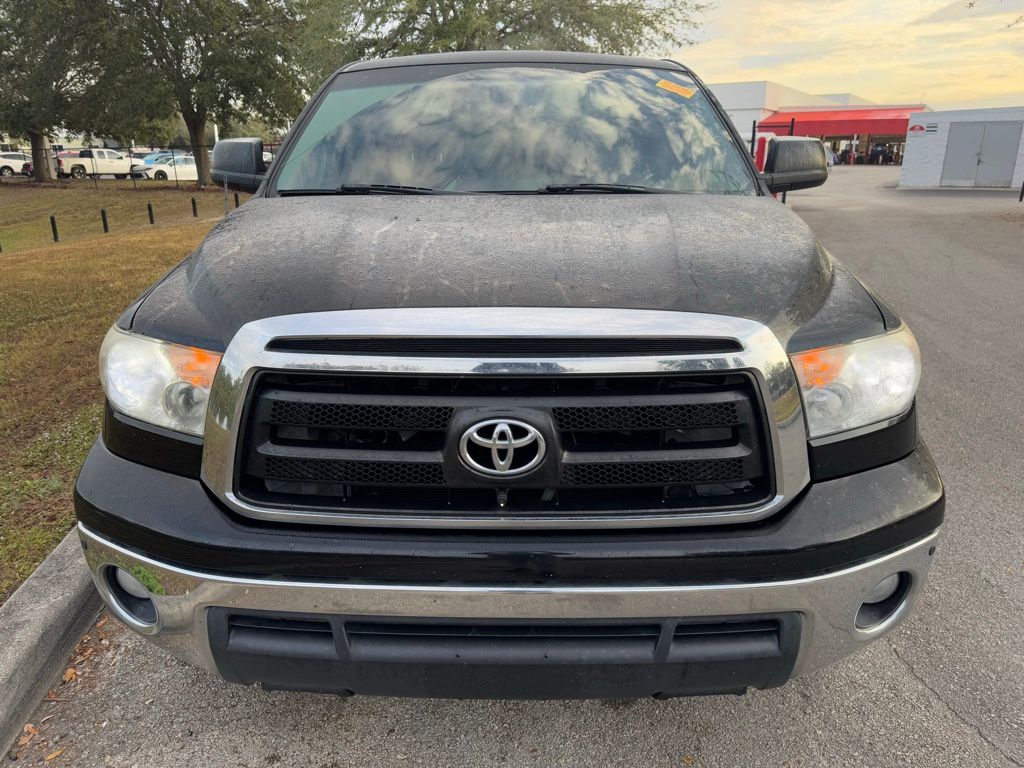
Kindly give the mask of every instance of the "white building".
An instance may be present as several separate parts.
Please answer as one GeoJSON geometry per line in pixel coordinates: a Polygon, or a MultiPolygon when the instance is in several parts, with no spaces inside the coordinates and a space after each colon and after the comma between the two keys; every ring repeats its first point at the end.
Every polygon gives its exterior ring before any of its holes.
{"type": "Polygon", "coordinates": [[[756,119],[759,132],[780,135],[793,134],[821,138],[837,152],[846,148],[855,148],[857,158],[868,158],[873,147],[884,145],[893,156],[898,158],[901,153],[911,113],[928,110],[924,104],[877,104],[851,93],[811,94],[770,81],[750,81],[709,85],[743,138],[749,135],[756,119]]]}
{"type": "Polygon", "coordinates": [[[1024,107],[931,112],[911,115],[899,186],[911,188],[960,187],[1018,188],[1024,185],[1024,107]]]}
{"type": "Polygon", "coordinates": [[[863,100],[850,94],[836,94],[834,98],[806,93],[771,81],[754,81],[712,84],[708,85],[742,135],[748,135],[754,120],[760,122],[783,110],[796,107],[836,107],[848,102],[841,101],[839,97],[852,97],[856,103],[868,103],[863,100]]]}

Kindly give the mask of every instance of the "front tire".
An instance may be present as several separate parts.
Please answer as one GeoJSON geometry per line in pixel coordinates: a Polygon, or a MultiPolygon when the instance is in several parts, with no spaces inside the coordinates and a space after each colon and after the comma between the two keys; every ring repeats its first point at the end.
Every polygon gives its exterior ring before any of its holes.
{"type": "Polygon", "coordinates": [[[0,167],[0,176],[7,177],[11,177],[15,174],[13,168],[6,166],[2,166],[4,167],[0,167]]]}

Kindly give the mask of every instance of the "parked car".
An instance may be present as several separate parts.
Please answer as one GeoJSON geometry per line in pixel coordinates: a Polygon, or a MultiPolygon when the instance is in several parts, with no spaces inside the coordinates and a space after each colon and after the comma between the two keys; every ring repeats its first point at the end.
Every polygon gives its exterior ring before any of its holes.
{"type": "Polygon", "coordinates": [[[58,153],[59,165],[59,173],[78,179],[83,178],[87,176],[97,178],[104,175],[111,175],[119,179],[127,178],[133,164],[131,158],[117,151],[103,148],[91,148],[81,150],[75,155],[68,157],[58,153]]]}
{"type": "Polygon", "coordinates": [[[169,157],[169,156],[162,160],[158,160],[151,164],[132,167],[132,177],[139,179],[144,179],[190,181],[198,180],[197,168],[194,157],[188,156],[169,157]]]}
{"type": "Polygon", "coordinates": [[[20,173],[25,163],[31,162],[31,155],[20,151],[8,151],[6,152],[0,152],[0,176],[10,177],[20,173]]]}
{"type": "MultiPolygon", "coordinates": [[[[54,169],[58,176],[61,176],[62,162],[61,155],[72,153],[55,153],[53,159],[54,169]]],[[[22,175],[28,176],[32,176],[34,172],[34,164],[30,157],[28,162],[24,163],[21,169],[22,175]]]]}
{"type": "Polygon", "coordinates": [[[148,153],[144,155],[134,157],[135,163],[141,165],[148,165],[154,163],[158,158],[169,157],[171,156],[169,152],[161,150],[148,153]]]}
{"type": "MultiPolygon", "coordinates": [[[[62,150],[57,152],[52,152],[52,157],[54,170],[58,177],[66,177],[69,175],[66,170],[65,161],[79,157],[81,150],[62,150]]],[[[33,174],[34,166],[31,159],[22,168],[23,175],[30,176],[33,174]]]]}
{"type": "Polygon", "coordinates": [[[191,153],[183,150],[162,150],[153,152],[140,157],[136,157],[134,161],[136,165],[152,165],[161,163],[174,157],[183,156],[191,156],[191,153]]]}
{"type": "Polygon", "coordinates": [[[352,64],[335,73],[306,107],[268,170],[259,139],[222,140],[213,153],[214,180],[256,193],[114,323],[99,352],[106,422],[77,479],[75,504],[86,561],[105,604],[125,624],[181,657],[239,683],[320,692],[478,698],[665,697],[765,689],[834,662],[888,633],[910,613],[935,557],[944,508],[943,484],[917,430],[918,347],[906,323],[820,246],[809,227],[771,194],[819,186],[828,176],[823,144],[812,137],[775,137],[760,175],[733,125],[696,74],[671,61],[617,56],[504,51],[393,58],[352,64]]]}

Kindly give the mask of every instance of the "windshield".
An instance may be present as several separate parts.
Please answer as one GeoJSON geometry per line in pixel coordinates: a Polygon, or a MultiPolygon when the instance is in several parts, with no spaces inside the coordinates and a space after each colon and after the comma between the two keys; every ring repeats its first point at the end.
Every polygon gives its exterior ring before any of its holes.
{"type": "Polygon", "coordinates": [[[575,189],[572,185],[628,185],[646,190],[687,193],[756,194],[755,183],[737,145],[699,86],[679,71],[628,67],[538,65],[441,65],[386,68],[339,74],[281,163],[275,186],[278,192],[342,190],[347,187],[389,185],[443,192],[531,192],[575,189]]]}

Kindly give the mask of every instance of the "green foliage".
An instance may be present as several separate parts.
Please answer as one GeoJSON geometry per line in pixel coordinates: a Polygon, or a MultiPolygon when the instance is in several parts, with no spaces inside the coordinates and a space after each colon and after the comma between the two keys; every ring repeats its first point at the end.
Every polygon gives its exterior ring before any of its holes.
{"type": "Polygon", "coordinates": [[[201,183],[210,183],[205,149],[207,121],[241,120],[255,115],[273,122],[292,118],[302,105],[302,95],[291,63],[299,25],[292,8],[295,3],[284,0],[106,0],[110,7],[127,20],[141,46],[145,65],[171,94],[186,125],[197,162],[201,183]]]}
{"type": "Polygon", "coordinates": [[[299,0],[297,13],[305,20],[304,67],[311,83],[316,82],[347,61],[408,54],[491,49],[540,49],[632,54],[666,50],[691,43],[700,17],[710,4],[696,0],[457,0],[299,0]]]}
{"type": "Polygon", "coordinates": [[[65,123],[85,102],[96,79],[92,55],[95,39],[91,23],[87,19],[81,26],[71,23],[78,15],[89,16],[84,3],[72,0],[0,0],[0,27],[4,32],[0,39],[0,125],[11,133],[27,135],[65,123]]]}
{"type": "Polygon", "coordinates": [[[276,128],[266,121],[255,118],[244,120],[233,120],[220,124],[220,138],[245,137],[259,137],[266,143],[278,143],[283,140],[284,132],[281,128],[276,128]]]}
{"type": "Polygon", "coordinates": [[[167,95],[145,77],[145,73],[131,70],[133,32],[111,8],[91,0],[0,0],[0,73],[0,129],[10,133],[40,137],[60,128],[91,134],[129,138],[153,119],[169,113],[167,95]]]}

